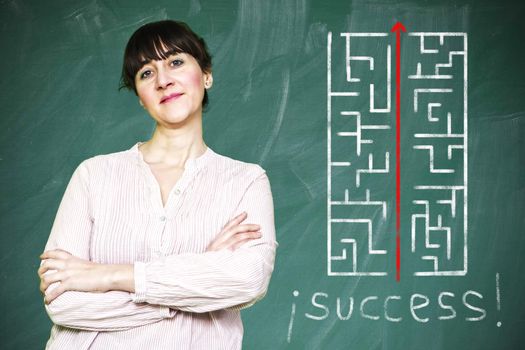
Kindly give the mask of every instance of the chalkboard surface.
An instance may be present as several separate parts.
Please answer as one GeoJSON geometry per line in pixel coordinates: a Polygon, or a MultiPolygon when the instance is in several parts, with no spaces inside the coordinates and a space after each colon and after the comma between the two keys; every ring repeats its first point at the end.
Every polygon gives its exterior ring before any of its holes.
{"type": "Polygon", "coordinates": [[[52,326],[44,310],[36,270],[61,197],[75,166],[90,156],[123,150],[150,136],[154,126],[131,92],[118,91],[122,53],[127,39],[139,25],[168,17],[185,21],[207,40],[214,59],[214,84],[204,122],[205,141],[218,153],[260,164],[267,170],[273,190],[279,247],[275,270],[266,298],[243,313],[245,349],[518,349],[525,344],[523,314],[525,310],[525,150],[525,13],[522,1],[315,1],[311,0],[165,1],[38,1],[8,0],[0,1],[0,33],[2,72],[0,83],[1,251],[0,287],[2,310],[0,327],[1,349],[42,349],[52,326]]]}

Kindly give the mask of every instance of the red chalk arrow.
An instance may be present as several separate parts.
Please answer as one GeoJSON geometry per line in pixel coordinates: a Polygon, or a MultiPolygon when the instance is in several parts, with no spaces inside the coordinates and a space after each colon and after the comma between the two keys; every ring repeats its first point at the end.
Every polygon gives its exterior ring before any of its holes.
{"type": "Polygon", "coordinates": [[[401,22],[397,22],[391,29],[392,32],[396,32],[396,280],[400,282],[400,195],[401,197],[400,188],[400,182],[401,178],[400,169],[400,96],[401,92],[400,79],[400,68],[401,58],[400,53],[401,35],[401,31],[406,32],[405,28],[401,22]]]}

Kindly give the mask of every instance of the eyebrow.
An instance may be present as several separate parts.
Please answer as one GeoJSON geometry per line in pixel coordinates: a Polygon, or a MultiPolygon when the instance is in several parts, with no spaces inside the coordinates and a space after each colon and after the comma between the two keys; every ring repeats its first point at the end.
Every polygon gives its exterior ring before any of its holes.
{"type": "MultiPolygon", "coordinates": [[[[179,54],[183,52],[176,48],[173,48],[173,49],[166,51],[162,52],[161,57],[159,58],[166,59],[169,57],[169,56],[179,54]]],[[[145,59],[138,62],[143,66],[147,64],[153,60],[151,59],[145,59]]]]}

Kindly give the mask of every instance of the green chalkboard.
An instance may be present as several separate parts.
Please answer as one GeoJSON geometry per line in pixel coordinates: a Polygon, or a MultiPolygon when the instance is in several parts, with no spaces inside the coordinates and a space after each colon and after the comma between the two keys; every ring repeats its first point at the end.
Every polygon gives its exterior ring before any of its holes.
{"type": "Polygon", "coordinates": [[[214,86],[210,93],[210,107],[204,115],[204,137],[215,152],[264,166],[271,180],[279,245],[274,274],[266,298],[243,312],[245,349],[518,349],[524,345],[525,289],[525,141],[525,14],[523,1],[398,1],[230,0],[153,1],[64,0],[42,1],[6,0],[0,2],[0,39],[2,71],[0,82],[1,251],[0,287],[2,310],[0,329],[1,349],[42,349],[52,327],[43,307],[36,272],[61,196],[76,165],[90,156],[123,150],[150,136],[154,126],[132,93],[118,90],[123,49],[131,33],[143,23],[168,18],[183,20],[207,40],[214,62],[214,86]],[[391,32],[398,21],[407,29],[391,32]]]}

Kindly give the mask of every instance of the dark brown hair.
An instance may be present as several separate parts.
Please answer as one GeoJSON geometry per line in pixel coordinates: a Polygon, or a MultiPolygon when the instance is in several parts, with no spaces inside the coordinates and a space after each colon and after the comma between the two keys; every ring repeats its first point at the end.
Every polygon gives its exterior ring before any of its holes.
{"type": "MultiPolygon", "coordinates": [[[[146,24],[142,26],[133,33],[127,44],[124,54],[120,88],[126,88],[133,91],[137,94],[135,83],[135,77],[138,71],[146,64],[152,60],[161,60],[166,59],[170,54],[183,53],[189,54],[195,58],[203,72],[207,73],[211,72],[212,61],[205,42],[201,37],[194,33],[188,25],[182,22],[170,20],[164,20],[146,24]]],[[[206,107],[208,103],[208,95],[206,89],[201,106],[206,107]]]]}

